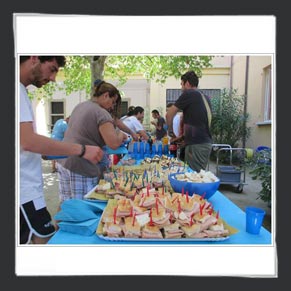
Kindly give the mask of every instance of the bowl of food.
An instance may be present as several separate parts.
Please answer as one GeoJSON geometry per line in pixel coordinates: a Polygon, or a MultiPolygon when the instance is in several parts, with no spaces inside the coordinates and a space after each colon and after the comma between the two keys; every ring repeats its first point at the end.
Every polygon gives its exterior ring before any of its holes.
{"type": "Polygon", "coordinates": [[[192,196],[193,194],[197,194],[204,197],[206,199],[208,199],[214,195],[218,189],[220,185],[220,179],[215,176],[212,172],[208,171],[201,170],[199,173],[195,172],[182,172],[169,174],[168,178],[170,182],[171,186],[175,192],[187,194],[185,193],[188,192],[188,196],[192,196]]]}

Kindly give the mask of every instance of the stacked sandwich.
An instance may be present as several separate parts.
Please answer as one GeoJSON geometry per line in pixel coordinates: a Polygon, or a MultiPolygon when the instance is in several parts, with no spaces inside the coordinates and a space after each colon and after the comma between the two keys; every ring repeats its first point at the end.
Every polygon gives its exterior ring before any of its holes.
{"type": "Polygon", "coordinates": [[[119,197],[119,199],[110,199],[108,204],[104,210],[97,232],[98,235],[111,237],[140,238],[150,239],[179,238],[183,239],[190,238],[208,238],[225,237],[229,235],[229,232],[219,215],[208,201],[199,195],[194,194],[190,197],[188,194],[174,193],[167,192],[153,188],[148,188],[143,190],[132,199],[124,197],[119,197]]]}

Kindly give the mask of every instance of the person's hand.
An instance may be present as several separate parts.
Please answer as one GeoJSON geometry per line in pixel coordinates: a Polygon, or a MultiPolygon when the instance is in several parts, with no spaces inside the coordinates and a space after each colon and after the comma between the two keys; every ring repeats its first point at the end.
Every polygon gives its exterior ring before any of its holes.
{"type": "Polygon", "coordinates": [[[104,153],[102,149],[98,146],[96,146],[86,145],[86,149],[85,153],[83,157],[84,158],[88,160],[94,164],[95,164],[101,161],[103,157],[104,153]]]}
{"type": "Polygon", "coordinates": [[[132,133],[131,135],[134,141],[138,141],[139,139],[139,135],[135,133],[132,133]]]}
{"type": "Polygon", "coordinates": [[[151,121],[151,124],[156,125],[156,122],[155,121],[151,121]]]}
{"type": "Polygon", "coordinates": [[[124,142],[128,140],[128,135],[122,132],[121,131],[122,137],[122,142],[124,142]]]}

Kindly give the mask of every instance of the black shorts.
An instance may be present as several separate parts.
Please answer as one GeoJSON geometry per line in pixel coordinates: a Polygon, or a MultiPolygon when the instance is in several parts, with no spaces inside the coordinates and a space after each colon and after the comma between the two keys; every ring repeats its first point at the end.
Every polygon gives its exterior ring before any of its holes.
{"type": "Polygon", "coordinates": [[[55,228],[51,221],[51,217],[46,207],[36,210],[33,201],[20,205],[20,244],[26,244],[30,242],[32,235],[42,238],[51,237],[55,232],[55,228]]]}

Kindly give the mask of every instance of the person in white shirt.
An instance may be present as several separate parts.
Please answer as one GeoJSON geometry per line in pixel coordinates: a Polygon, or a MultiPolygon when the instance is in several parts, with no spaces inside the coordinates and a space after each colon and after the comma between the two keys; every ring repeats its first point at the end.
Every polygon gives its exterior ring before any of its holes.
{"type": "Polygon", "coordinates": [[[128,110],[127,114],[121,117],[120,120],[122,121],[126,118],[133,115],[134,113],[135,106],[130,106],[128,109],[128,110]]]}
{"type": "MultiPolygon", "coordinates": [[[[174,117],[173,120],[173,131],[176,137],[178,137],[182,135],[181,130],[181,122],[182,118],[181,117],[182,113],[181,112],[177,112],[174,117]]],[[[166,107],[166,111],[168,112],[169,108],[173,106],[175,104],[173,103],[168,103],[166,107]]]]}
{"type": "Polygon", "coordinates": [[[140,106],[136,106],[134,110],[133,115],[128,117],[121,121],[132,131],[135,133],[140,135],[141,139],[146,141],[150,138],[149,137],[144,128],[142,124],[142,122],[144,118],[144,108],[143,108],[140,106]]]}
{"type": "Polygon", "coordinates": [[[40,88],[50,82],[54,82],[60,67],[64,66],[66,61],[64,56],[20,56],[20,75],[19,92],[20,122],[19,126],[20,136],[20,161],[19,165],[20,175],[20,192],[18,197],[19,203],[19,222],[20,244],[26,244],[31,242],[35,244],[45,244],[55,232],[55,227],[52,223],[50,214],[47,209],[44,197],[41,156],[42,155],[71,156],[75,155],[83,158],[95,164],[101,160],[103,156],[103,152],[100,147],[76,143],[70,143],[56,140],[37,134],[36,129],[34,115],[31,102],[27,93],[26,87],[30,85],[40,88]]]}

